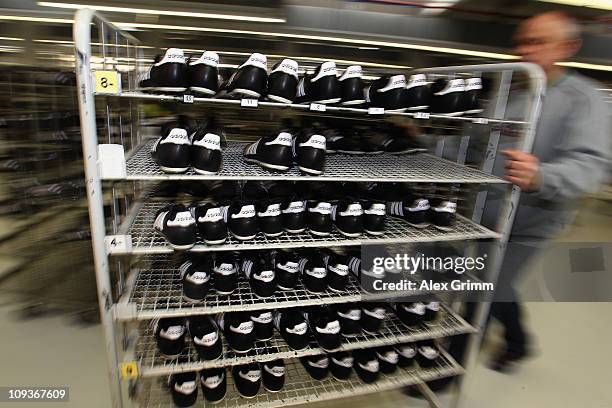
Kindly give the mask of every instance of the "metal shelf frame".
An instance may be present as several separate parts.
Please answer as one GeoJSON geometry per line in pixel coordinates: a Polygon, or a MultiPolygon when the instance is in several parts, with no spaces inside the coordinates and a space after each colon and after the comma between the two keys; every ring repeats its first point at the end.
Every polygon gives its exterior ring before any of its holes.
{"type": "MultiPolygon", "coordinates": [[[[166,406],[170,397],[153,383],[141,383],[139,379],[122,378],[120,364],[127,361],[133,351],[123,316],[144,316],[148,313],[129,300],[132,283],[127,279],[130,269],[128,257],[112,257],[105,238],[129,231],[152,240],[137,242],[129,254],[170,253],[161,238],[151,234],[151,226],[136,222],[139,215],[145,216],[152,203],[145,203],[141,212],[134,201],[148,180],[199,178],[193,175],[165,176],[144,162],[144,150],[134,150],[146,142],[140,126],[143,101],[183,101],[182,96],[144,94],[137,91],[138,76],[143,70],[143,51],[136,38],[114,26],[93,10],[81,9],[76,12],[73,30],[85,173],[98,297],[105,344],[112,405],[117,408],[130,405],[133,390],[139,390],[142,406],[166,406]],[[99,145],[118,142],[126,152],[133,151],[137,154],[129,158],[128,173],[124,178],[103,184],[100,175],[99,145]],[[96,95],[91,69],[115,70],[122,73],[123,93],[116,96],[100,97],[96,95]],[[105,203],[110,200],[110,216],[105,215],[105,203]],[[111,275],[110,262],[117,266],[111,275]],[[120,188],[120,181],[124,181],[128,188],[120,188]]],[[[422,154],[414,156],[372,156],[376,163],[349,173],[341,171],[352,157],[330,156],[328,174],[315,179],[330,181],[403,181],[454,184],[468,183],[488,185],[504,181],[491,175],[502,130],[507,124],[515,131],[517,147],[526,152],[531,151],[545,84],[545,74],[535,65],[521,63],[504,63],[421,69],[428,75],[455,75],[459,73],[494,74],[499,76],[489,112],[482,117],[449,117],[445,115],[418,115],[410,112],[375,115],[367,110],[329,106],[322,112],[315,112],[310,105],[257,102],[262,111],[288,109],[305,114],[327,114],[372,120],[383,120],[392,116],[414,118],[419,123],[436,122],[474,125],[488,132],[488,144],[479,171],[465,167],[470,135],[462,135],[456,162],[441,159],[445,149],[445,135],[438,135],[434,156],[422,154]],[[524,76],[528,96],[522,119],[509,121],[505,116],[513,74],[524,76]],[[434,168],[433,174],[418,170],[430,164],[434,168]],[[393,172],[388,166],[398,166],[393,172]],[[488,128],[480,125],[494,124],[488,128]]],[[[221,405],[229,406],[270,407],[365,394],[417,383],[429,397],[433,395],[423,382],[451,375],[463,374],[463,369],[446,354],[440,366],[430,370],[403,370],[367,386],[356,379],[342,384],[329,380],[314,382],[297,366],[290,366],[287,389],[277,394],[262,394],[250,402],[231,395],[221,405]]],[[[471,218],[459,217],[456,229],[449,234],[428,230],[414,231],[396,220],[390,220],[388,234],[380,238],[379,243],[402,243],[463,239],[492,238],[496,244],[488,259],[488,267],[484,281],[496,282],[510,232],[520,194],[518,187],[507,188],[498,223],[492,230],[479,225],[487,198],[484,187],[478,194],[471,218]]],[[[316,240],[305,235],[293,239],[239,244],[231,241],[224,246],[213,248],[198,246],[196,250],[230,250],[335,245],[359,245],[377,240],[366,237],[356,240],[345,240],[336,235],[327,240],[316,240]]],[[[460,382],[454,405],[461,405],[464,385],[473,370],[489,305],[481,302],[472,325],[478,332],[470,336],[465,375],[460,382]]],[[[308,179],[291,172],[285,175],[263,174],[256,168],[241,168],[237,162],[228,171],[212,178],[266,179],[271,178],[308,179]]],[[[210,107],[241,105],[239,100],[195,98],[192,102],[210,107]]],[[[232,143],[229,157],[238,158],[239,145],[232,143]]],[[[184,310],[185,315],[202,312],[197,309],[184,310]]],[[[341,294],[325,301],[333,302],[345,296],[341,294]]],[[[303,305],[305,299],[297,298],[296,304],[303,305]]],[[[370,157],[359,157],[365,164],[370,157]]],[[[361,294],[348,292],[347,297],[361,294]]],[[[131,274],[139,278],[145,274],[131,274]]]]}
{"type": "MultiPolygon", "coordinates": [[[[261,362],[279,359],[288,359],[327,353],[312,339],[307,348],[298,351],[290,349],[280,335],[275,331],[274,337],[267,341],[257,341],[252,351],[245,354],[234,353],[229,347],[224,339],[223,349],[224,353],[222,357],[213,361],[200,361],[190,340],[186,341],[187,346],[179,358],[170,360],[161,357],[158,351],[154,336],[149,324],[142,324],[140,328],[140,335],[136,348],[136,354],[139,365],[139,372],[142,377],[152,377],[171,374],[179,372],[195,371],[215,367],[226,367],[254,362],[261,362]]],[[[356,337],[342,338],[342,346],[336,351],[346,351],[434,339],[475,332],[472,326],[450,309],[446,308],[440,310],[440,317],[434,321],[422,324],[418,327],[409,327],[402,324],[392,313],[388,314],[383,327],[377,334],[370,334],[363,332],[356,337]]]]}
{"type": "MultiPolygon", "coordinates": [[[[370,384],[363,383],[354,372],[349,380],[344,382],[337,381],[330,376],[320,381],[316,380],[309,376],[298,361],[293,361],[286,364],[285,384],[282,390],[276,393],[267,392],[262,386],[258,394],[253,399],[247,399],[240,396],[236,390],[231,375],[227,375],[230,370],[226,370],[228,392],[224,399],[215,405],[224,408],[270,408],[356,396],[385,391],[449,377],[462,375],[464,371],[461,367],[449,354],[442,350],[436,366],[427,369],[418,367],[404,369],[398,368],[395,373],[387,375],[381,374],[379,379],[375,382],[370,384]]],[[[149,380],[144,385],[140,393],[142,397],[141,406],[152,407],[173,407],[172,400],[162,381],[149,380]]],[[[195,404],[204,405],[201,394],[195,404]]]]}

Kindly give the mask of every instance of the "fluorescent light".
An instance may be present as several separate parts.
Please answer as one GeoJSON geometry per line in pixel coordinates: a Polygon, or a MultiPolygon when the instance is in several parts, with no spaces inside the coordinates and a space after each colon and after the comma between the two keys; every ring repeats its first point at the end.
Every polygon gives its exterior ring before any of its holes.
{"type": "Polygon", "coordinates": [[[4,15],[0,15],[0,20],[24,21],[37,22],[59,23],[64,24],[71,24],[75,21],[71,19],[50,18],[34,17],[24,16],[4,15]]]}
{"type": "Polygon", "coordinates": [[[24,41],[24,38],[8,37],[0,37],[0,40],[13,41],[24,41]]]}
{"type": "Polygon", "coordinates": [[[538,1],[550,3],[560,4],[579,7],[583,7],[599,9],[608,10],[612,10],[612,1],[608,0],[538,0],[538,1]]]}
{"type": "Polygon", "coordinates": [[[520,58],[514,55],[462,49],[395,42],[337,37],[331,37],[327,36],[271,32],[267,32],[248,30],[224,29],[204,27],[183,26],[143,23],[114,23],[120,27],[128,27],[177,30],[190,31],[215,32],[231,34],[243,34],[295,39],[301,39],[344,43],[378,47],[391,47],[405,49],[411,49],[469,56],[508,60],[515,60],[520,58]]]}
{"type": "Polygon", "coordinates": [[[93,5],[51,2],[40,1],[36,4],[40,6],[61,8],[68,9],[75,9],[88,8],[99,11],[123,13],[130,13],[173,16],[216,19],[230,20],[258,22],[279,23],[284,23],[287,21],[282,18],[276,18],[236,15],[212,13],[191,12],[168,10],[157,10],[149,9],[114,6],[93,5]]]}
{"type": "Polygon", "coordinates": [[[612,66],[608,65],[592,64],[588,63],[574,62],[560,62],[556,64],[556,65],[575,68],[584,69],[604,71],[608,71],[612,72],[612,66]]]}

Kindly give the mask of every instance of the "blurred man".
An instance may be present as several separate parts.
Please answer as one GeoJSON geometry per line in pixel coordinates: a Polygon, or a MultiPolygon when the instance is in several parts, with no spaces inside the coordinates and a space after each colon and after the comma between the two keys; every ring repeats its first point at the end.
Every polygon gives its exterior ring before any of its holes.
{"type": "Polygon", "coordinates": [[[579,198],[588,193],[597,193],[607,173],[610,154],[610,131],[609,110],[597,90],[598,84],[577,73],[555,64],[561,61],[566,61],[575,55],[581,46],[580,31],[578,25],[566,15],[556,12],[548,12],[528,19],[520,25],[515,35],[516,53],[522,57],[523,61],[538,64],[547,75],[547,87],[533,147],[532,154],[510,149],[502,150],[506,160],[502,163],[495,163],[504,167],[505,178],[522,189],[523,193],[518,206],[508,248],[497,287],[502,291],[501,299],[492,305],[491,314],[504,325],[506,345],[492,361],[492,368],[501,371],[507,371],[513,363],[526,357],[530,353],[529,341],[522,323],[520,306],[517,301],[513,285],[518,272],[538,250],[545,243],[573,220],[579,198]]]}

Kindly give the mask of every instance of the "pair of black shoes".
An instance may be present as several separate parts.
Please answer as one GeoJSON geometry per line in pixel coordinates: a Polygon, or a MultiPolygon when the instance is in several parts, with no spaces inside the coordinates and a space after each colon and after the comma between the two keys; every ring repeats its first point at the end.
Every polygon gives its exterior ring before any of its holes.
{"type": "Polygon", "coordinates": [[[431,112],[444,114],[450,116],[456,116],[472,114],[476,114],[483,111],[480,104],[480,97],[483,89],[481,77],[472,77],[465,80],[461,78],[449,79],[440,78],[433,82],[431,86],[432,97],[431,112]]]}
{"type": "Polygon", "coordinates": [[[158,210],[155,216],[154,225],[154,229],[164,237],[172,248],[179,250],[184,250],[192,248],[196,244],[198,232],[205,244],[214,245],[221,244],[225,242],[227,238],[227,227],[226,225],[227,207],[211,203],[201,205],[194,205],[187,207],[182,204],[171,204],[158,210]]]}
{"type": "Polygon", "coordinates": [[[326,142],[325,137],[317,132],[315,128],[305,127],[294,136],[291,129],[287,129],[261,138],[253,143],[246,146],[244,150],[244,158],[247,163],[258,164],[263,168],[272,171],[288,171],[295,162],[299,170],[307,174],[318,175],[323,173],[325,164],[326,142]]]}
{"type": "Polygon", "coordinates": [[[329,307],[309,307],[304,309],[284,309],[276,313],[274,317],[274,323],[281,336],[292,350],[302,350],[309,346],[312,338],[316,341],[321,348],[326,351],[333,351],[338,349],[341,345],[340,324],[338,319],[329,307]]]}
{"type": "Polygon", "coordinates": [[[314,379],[320,381],[326,378],[329,374],[338,381],[343,382],[348,381],[352,375],[354,363],[354,358],[350,352],[337,352],[327,355],[318,355],[303,357],[300,360],[307,373],[314,379]]]}
{"type": "Polygon", "coordinates": [[[225,144],[225,133],[222,127],[214,120],[209,120],[202,126],[194,128],[192,123],[187,123],[184,119],[166,124],[162,127],[161,136],[151,148],[151,156],[164,173],[183,173],[192,168],[194,172],[205,175],[218,173],[222,164],[222,148],[225,144]]]}
{"type": "Polygon", "coordinates": [[[262,384],[268,392],[278,392],[282,390],[285,382],[285,365],[283,360],[278,360],[270,361],[259,364],[254,363],[237,366],[232,367],[232,376],[237,390],[242,397],[247,398],[254,398],[258,393],[262,384]]]}
{"type": "Polygon", "coordinates": [[[236,353],[243,354],[249,352],[254,346],[256,341],[266,341],[271,339],[273,335],[273,315],[271,311],[265,311],[247,312],[238,312],[226,313],[218,315],[216,320],[218,326],[222,331],[231,349],[236,353]]]}
{"type": "Polygon", "coordinates": [[[395,313],[401,322],[408,326],[418,326],[423,322],[430,322],[435,320],[439,313],[440,307],[440,303],[436,301],[427,303],[417,302],[400,302],[395,305],[395,313]]]}
{"type": "Polygon", "coordinates": [[[324,104],[330,104],[339,103],[346,106],[359,105],[365,103],[364,94],[364,87],[362,79],[362,69],[359,65],[349,66],[339,78],[337,76],[337,70],[335,62],[331,61],[325,61],[318,66],[313,74],[305,74],[298,84],[298,102],[308,102],[324,104]]]}
{"type": "Polygon", "coordinates": [[[407,82],[405,75],[402,74],[398,75],[385,75],[374,81],[371,84],[365,91],[365,99],[369,106],[373,107],[382,108],[386,111],[394,112],[415,111],[422,111],[429,108],[431,97],[431,91],[428,85],[427,79],[424,74],[413,74],[407,82]]]}
{"type": "Polygon", "coordinates": [[[179,357],[185,346],[188,333],[192,339],[199,357],[205,361],[209,361],[217,359],[222,355],[223,349],[219,329],[213,319],[207,316],[195,316],[188,319],[178,318],[164,318],[152,321],[154,334],[158,348],[162,357],[171,359],[179,357]]]}
{"type": "MultiPolygon", "coordinates": [[[[179,407],[189,407],[195,404],[197,397],[197,383],[198,373],[194,372],[172,374],[167,381],[174,404],[179,407]]],[[[224,399],[227,391],[227,381],[225,367],[205,369],[200,372],[200,383],[204,399],[210,403],[217,403],[224,399]]]]}
{"type": "Polygon", "coordinates": [[[188,61],[182,49],[174,48],[168,48],[162,58],[161,54],[156,57],[153,64],[139,84],[140,88],[145,91],[158,92],[184,92],[188,90],[197,93],[209,96],[214,95],[218,89],[218,69],[219,57],[216,53],[209,51],[204,52],[201,56],[192,56],[188,61]]]}
{"type": "Polygon", "coordinates": [[[190,302],[200,302],[205,300],[209,292],[214,289],[217,294],[222,295],[229,295],[237,288],[239,271],[235,256],[230,252],[221,252],[213,258],[207,255],[203,255],[193,256],[181,264],[179,271],[183,289],[183,297],[190,302]]]}

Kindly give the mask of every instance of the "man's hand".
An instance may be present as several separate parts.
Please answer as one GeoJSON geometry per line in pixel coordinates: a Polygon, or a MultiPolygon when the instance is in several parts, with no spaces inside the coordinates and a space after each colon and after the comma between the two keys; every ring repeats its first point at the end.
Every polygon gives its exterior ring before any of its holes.
{"type": "Polygon", "coordinates": [[[539,162],[538,158],[533,155],[516,150],[509,149],[501,152],[508,157],[505,167],[506,169],[506,174],[505,179],[516,185],[526,192],[531,192],[536,191],[540,188],[539,162]]]}

